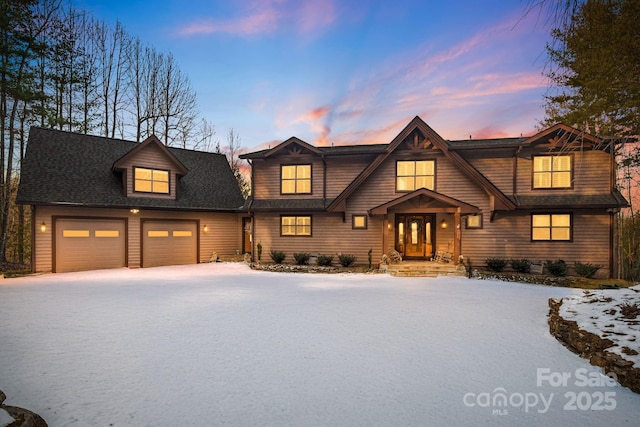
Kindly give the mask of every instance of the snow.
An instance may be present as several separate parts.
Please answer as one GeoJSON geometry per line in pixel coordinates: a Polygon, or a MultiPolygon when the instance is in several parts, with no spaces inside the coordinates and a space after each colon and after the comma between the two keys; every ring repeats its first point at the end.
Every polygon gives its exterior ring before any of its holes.
{"type": "Polygon", "coordinates": [[[5,404],[24,407],[41,415],[51,427],[79,425],[124,426],[227,425],[236,426],[329,425],[405,426],[550,425],[635,425],[640,414],[640,396],[602,376],[600,370],[563,347],[547,330],[548,299],[582,294],[581,290],[461,278],[398,278],[385,275],[355,274],[322,275],[257,272],[242,264],[220,263],[135,270],[123,269],[27,277],[0,281],[0,388],[8,395],[5,404]]]}
{"type": "Polygon", "coordinates": [[[0,409],[0,427],[5,427],[9,425],[16,420],[7,412],[3,409],[0,409]]]}
{"type": "Polygon", "coordinates": [[[638,339],[640,335],[640,316],[632,318],[626,318],[621,311],[621,305],[636,305],[640,307],[640,285],[629,289],[593,291],[585,291],[583,295],[575,295],[564,299],[560,309],[560,314],[564,319],[576,321],[580,329],[590,332],[612,341],[613,345],[606,350],[621,356],[621,357],[634,363],[634,367],[640,368],[640,343],[638,339]],[[638,353],[636,354],[627,354],[622,350],[626,348],[638,353]]]}

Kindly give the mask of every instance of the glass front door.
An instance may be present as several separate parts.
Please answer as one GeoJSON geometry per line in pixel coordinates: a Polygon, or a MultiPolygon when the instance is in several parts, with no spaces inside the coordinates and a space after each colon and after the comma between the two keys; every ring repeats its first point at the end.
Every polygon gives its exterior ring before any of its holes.
{"type": "Polygon", "coordinates": [[[396,250],[402,254],[404,258],[423,259],[429,259],[433,256],[434,238],[434,216],[425,214],[413,214],[411,215],[396,215],[396,231],[395,242],[396,250]]]}

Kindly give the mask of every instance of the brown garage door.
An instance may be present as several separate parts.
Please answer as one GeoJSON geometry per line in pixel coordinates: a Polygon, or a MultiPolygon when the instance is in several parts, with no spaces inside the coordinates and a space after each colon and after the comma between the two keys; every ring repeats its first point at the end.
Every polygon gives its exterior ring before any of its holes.
{"type": "Polygon", "coordinates": [[[126,240],[125,227],[125,220],[87,219],[80,219],[60,218],[55,221],[56,236],[55,245],[55,272],[65,272],[124,267],[126,263],[126,255],[125,244],[126,240]]]}
{"type": "Polygon", "coordinates": [[[142,225],[142,267],[148,267],[184,264],[193,264],[197,263],[198,252],[197,249],[197,235],[198,227],[196,221],[167,221],[145,220],[142,225]]]}

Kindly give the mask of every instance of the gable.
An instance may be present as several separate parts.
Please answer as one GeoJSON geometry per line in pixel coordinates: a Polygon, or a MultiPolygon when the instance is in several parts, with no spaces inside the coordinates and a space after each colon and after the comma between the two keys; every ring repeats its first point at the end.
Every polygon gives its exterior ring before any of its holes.
{"type": "Polygon", "coordinates": [[[137,145],[124,155],[114,162],[113,167],[114,170],[121,170],[126,169],[128,165],[135,164],[142,167],[155,167],[152,165],[159,165],[163,168],[173,171],[179,176],[183,176],[187,174],[188,170],[184,164],[165,146],[160,142],[158,138],[153,135],[137,145]]]}
{"type": "Polygon", "coordinates": [[[267,151],[264,155],[265,158],[271,157],[277,154],[283,154],[293,156],[298,156],[304,154],[309,154],[320,155],[321,151],[317,148],[295,137],[292,137],[287,140],[279,144],[273,148],[267,151]]]}
{"type": "Polygon", "coordinates": [[[394,152],[405,150],[412,153],[428,151],[435,153],[441,153],[466,175],[480,186],[490,196],[492,210],[510,210],[515,209],[515,204],[483,175],[455,151],[450,151],[447,142],[421,119],[417,115],[391,142],[387,147],[366,169],[362,171],[342,193],[335,198],[328,208],[329,211],[342,211],[345,207],[346,199],[357,190],[360,185],[394,152]]]}

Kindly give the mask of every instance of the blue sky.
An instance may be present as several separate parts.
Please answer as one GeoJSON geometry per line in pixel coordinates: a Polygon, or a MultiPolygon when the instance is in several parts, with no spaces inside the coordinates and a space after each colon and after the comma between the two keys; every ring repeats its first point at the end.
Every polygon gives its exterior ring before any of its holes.
{"type": "Polygon", "coordinates": [[[531,135],[544,115],[542,105],[547,83],[542,73],[545,62],[545,44],[549,37],[549,29],[540,11],[526,15],[527,0],[408,1],[324,0],[74,0],[75,5],[110,23],[120,20],[128,31],[162,51],[173,53],[183,71],[188,74],[199,99],[201,114],[215,124],[218,138],[223,144],[230,127],[239,134],[243,146],[250,150],[262,148],[295,136],[315,145],[370,143],[388,143],[414,116],[419,115],[445,139],[457,139],[531,135]]]}

